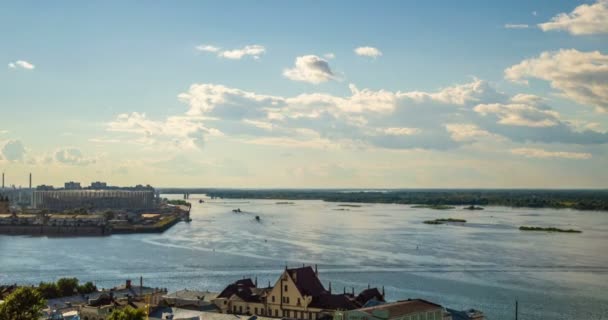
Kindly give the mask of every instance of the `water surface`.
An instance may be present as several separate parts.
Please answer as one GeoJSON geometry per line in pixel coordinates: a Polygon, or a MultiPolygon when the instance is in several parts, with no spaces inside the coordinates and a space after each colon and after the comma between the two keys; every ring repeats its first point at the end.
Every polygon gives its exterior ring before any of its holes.
{"type": "Polygon", "coordinates": [[[318,264],[321,279],[327,287],[330,280],[334,291],[359,291],[369,286],[385,287],[387,299],[424,298],[455,309],[474,308],[483,310],[490,319],[513,319],[515,299],[520,303],[520,319],[607,319],[608,310],[608,213],[545,209],[516,209],[491,206],[482,211],[421,209],[403,205],[381,204],[363,204],[359,207],[346,207],[320,201],[295,201],[291,204],[277,204],[280,200],[208,200],[200,205],[196,200],[201,196],[193,196],[192,223],[180,223],[163,234],[118,235],[96,238],[64,238],[0,236],[0,283],[35,283],[71,275],[105,288],[117,285],[125,279],[143,277],[146,285],[173,290],[187,288],[219,291],[228,283],[244,277],[257,277],[260,285],[274,282],[285,265],[318,264]],[[580,229],[582,234],[523,232],[517,229],[521,224],[580,229]],[[466,219],[468,223],[461,225],[425,225],[424,220],[449,217],[466,219]],[[241,208],[245,213],[232,213],[233,208],[241,208]],[[254,221],[257,214],[262,222],[254,221]]]}

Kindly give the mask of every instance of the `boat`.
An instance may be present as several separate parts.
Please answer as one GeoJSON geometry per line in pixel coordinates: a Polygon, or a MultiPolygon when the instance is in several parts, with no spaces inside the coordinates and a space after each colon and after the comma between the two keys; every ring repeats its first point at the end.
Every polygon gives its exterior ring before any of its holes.
{"type": "Polygon", "coordinates": [[[261,220],[259,216],[256,216],[255,219],[257,222],[260,222],[261,220]]]}
{"type": "Polygon", "coordinates": [[[240,208],[235,209],[231,210],[235,213],[241,213],[242,212],[240,208]]]}
{"type": "Polygon", "coordinates": [[[204,203],[204,200],[200,199],[199,198],[199,203],[204,203]]]}

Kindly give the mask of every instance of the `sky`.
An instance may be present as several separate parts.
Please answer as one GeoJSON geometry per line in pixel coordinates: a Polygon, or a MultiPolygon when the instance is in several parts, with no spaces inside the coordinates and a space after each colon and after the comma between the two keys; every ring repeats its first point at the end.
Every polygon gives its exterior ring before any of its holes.
{"type": "Polygon", "coordinates": [[[113,185],[149,184],[160,187],[303,188],[606,188],[608,161],[608,0],[586,1],[443,1],[0,1],[0,165],[8,185],[26,186],[31,171],[35,184],[61,185],[66,181],[106,181],[113,185]]]}

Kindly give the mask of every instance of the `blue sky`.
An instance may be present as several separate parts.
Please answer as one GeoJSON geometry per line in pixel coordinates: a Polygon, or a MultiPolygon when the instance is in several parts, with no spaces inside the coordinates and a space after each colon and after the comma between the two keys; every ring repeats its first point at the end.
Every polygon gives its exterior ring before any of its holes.
{"type": "Polygon", "coordinates": [[[608,151],[608,1],[466,1],[334,1],[330,2],[262,1],[153,1],[57,2],[5,1],[0,4],[0,60],[6,67],[0,71],[0,168],[15,178],[11,183],[26,184],[26,173],[33,172],[38,183],[59,184],[65,180],[104,180],[116,184],[148,183],[159,186],[282,187],[605,187],[608,151]]]}

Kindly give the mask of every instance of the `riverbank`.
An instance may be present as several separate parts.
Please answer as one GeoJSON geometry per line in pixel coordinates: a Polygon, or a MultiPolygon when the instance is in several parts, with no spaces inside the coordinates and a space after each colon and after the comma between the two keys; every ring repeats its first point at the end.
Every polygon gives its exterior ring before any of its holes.
{"type": "Polygon", "coordinates": [[[249,199],[300,200],[322,200],[328,202],[361,203],[388,203],[413,205],[450,206],[468,206],[474,208],[481,206],[501,206],[519,208],[545,208],[608,211],[608,190],[603,189],[591,190],[554,190],[532,189],[414,189],[407,190],[401,189],[368,190],[342,189],[262,189],[255,190],[247,189],[228,189],[194,188],[185,189],[173,188],[160,189],[162,193],[175,194],[205,194],[212,198],[249,199]]]}
{"type": "Polygon", "coordinates": [[[0,235],[17,235],[40,236],[60,237],[83,236],[109,236],[113,234],[126,234],[149,233],[162,233],[183,220],[177,215],[171,215],[164,218],[158,222],[152,225],[142,225],[138,224],[120,225],[84,226],[62,226],[40,225],[0,225],[0,235]]]}

